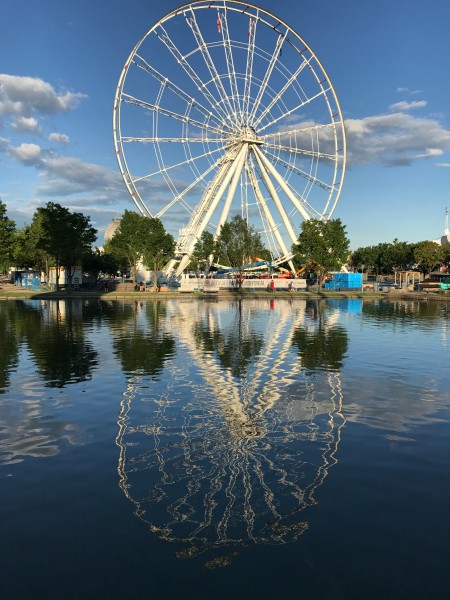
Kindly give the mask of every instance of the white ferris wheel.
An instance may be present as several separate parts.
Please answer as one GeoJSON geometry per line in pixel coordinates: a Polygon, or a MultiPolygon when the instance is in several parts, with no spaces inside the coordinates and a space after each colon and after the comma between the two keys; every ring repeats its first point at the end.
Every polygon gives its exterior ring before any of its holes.
{"type": "Polygon", "coordinates": [[[313,51],[291,27],[266,10],[237,0],[199,0],[182,5],[155,23],[135,46],[123,68],[116,91],[113,115],[114,143],[121,174],[131,196],[141,214],[160,219],[177,240],[175,255],[165,269],[178,275],[187,267],[196,242],[205,230],[217,236],[222,225],[238,213],[260,234],[276,263],[288,263],[293,271],[291,247],[298,237],[302,220],[330,218],[336,207],[344,179],[346,148],[343,118],[336,94],[329,78],[313,51]]]}

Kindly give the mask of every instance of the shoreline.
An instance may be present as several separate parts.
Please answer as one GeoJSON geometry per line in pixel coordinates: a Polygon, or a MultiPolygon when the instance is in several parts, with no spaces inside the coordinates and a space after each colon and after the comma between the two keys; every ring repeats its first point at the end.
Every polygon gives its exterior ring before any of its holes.
{"type": "Polygon", "coordinates": [[[120,291],[105,292],[101,291],[38,291],[18,288],[9,284],[5,290],[5,286],[0,286],[0,300],[16,300],[29,299],[52,300],[92,299],[109,300],[132,299],[181,299],[210,300],[214,298],[228,299],[232,298],[239,299],[269,298],[288,299],[353,299],[357,298],[364,299],[412,300],[450,302],[450,293],[432,292],[410,292],[398,290],[392,290],[385,292],[373,292],[351,291],[343,292],[332,291],[310,292],[306,291],[296,292],[280,291],[269,292],[260,290],[256,291],[217,291],[213,292],[191,291],[187,292],[173,291],[150,292],[120,291]]]}

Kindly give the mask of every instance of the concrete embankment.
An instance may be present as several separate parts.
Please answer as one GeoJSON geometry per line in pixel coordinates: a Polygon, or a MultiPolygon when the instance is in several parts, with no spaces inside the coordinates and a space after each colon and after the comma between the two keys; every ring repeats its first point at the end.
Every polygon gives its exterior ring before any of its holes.
{"type": "Polygon", "coordinates": [[[246,290],[234,291],[200,292],[167,291],[156,292],[150,291],[141,292],[114,290],[106,292],[101,290],[53,291],[37,291],[21,288],[9,283],[1,283],[0,288],[0,299],[5,300],[38,299],[54,300],[73,299],[84,299],[95,298],[104,300],[158,298],[182,299],[193,298],[200,300],[213,298],[285,298],[296,299],[315,298],[320,299],[343,298],[383,298],[388,300],[413,299],[423,301],[439,301],[450,302],[450,292],[411,292],[399,290],[392,290],[388,292],[371,292],[367,291],[343,292],[333,292],[329,291],[311,292],[304,291],[298,292],[277,291],[271,292],[261,290],[255,291],[246,290]]]}

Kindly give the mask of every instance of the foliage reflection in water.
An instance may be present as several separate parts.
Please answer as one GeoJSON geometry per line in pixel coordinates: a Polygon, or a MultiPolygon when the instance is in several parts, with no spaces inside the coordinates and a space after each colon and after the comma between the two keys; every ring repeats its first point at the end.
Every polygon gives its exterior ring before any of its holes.
{"type": "MultiPolygon", "coordinates": [[[[160,538],[184,543],[178,557],[192,556],[205,551],[227,551],[253,543],[281,544],[297,539],[308,527],[303,510],[315,502],[314,494],[334,464],[344,420],[339,370],[347,348],[346,330],[335,323],[339,311],[329,306],[303,301],[266,304],[266,310],[261,313],[261,303],[243,302],[222,302],[206,304],[179,303],[159,333],[162,339],[176,340],[177,356],[171,354],[169,343],[163,380],[153,387],[148,377],[155,372],[143,363],[130,379],[122,400],[116,441],[120,449],[119,470],[121,488],[136,507],[136,513],[160,538]]],[[[147,334],[148,321],[143,320],[140,328],[135,321],[129,340],[131,346],[147,334]]],[[[208,567],[230,560],[229,556],[208,559],[208,567]]]]}

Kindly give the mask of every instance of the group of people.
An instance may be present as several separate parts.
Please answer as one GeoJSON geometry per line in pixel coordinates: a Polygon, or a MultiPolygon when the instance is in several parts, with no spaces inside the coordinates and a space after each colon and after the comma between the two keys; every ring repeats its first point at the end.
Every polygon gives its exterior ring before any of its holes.
{"type": "Polygon", "coordinates": [[[135,284],[134,289],[135,291],[139,291],[143,292],[147,289],[146,288],[144,281],[141,281],[138,285],[138,283],[135,284]]]}
{"type": "MultiPolygon", "coordinates": [[[[273,279],[268,283],[267,287],[267,291],[270,292],[274,292],[275,285],[273,279]]],[[[293,284],[292,282],[289,282],[287,287],[289,292],[293,292],[294,291],[293,284]]]]}

